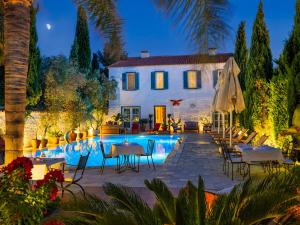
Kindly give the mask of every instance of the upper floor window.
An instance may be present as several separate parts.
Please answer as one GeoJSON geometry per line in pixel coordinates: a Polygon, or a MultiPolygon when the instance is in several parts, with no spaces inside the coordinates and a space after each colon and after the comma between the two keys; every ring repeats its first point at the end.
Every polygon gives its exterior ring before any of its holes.
{"type": "Polygon", "coordinates": [[[218,82],[220,75],[222,71],[223,70],[214,70],[213,73],[213,88],[215,88],[218,82]]]}
{"type": "Polygon", "coordinates": [[[201,88],[202,84],[201,83],[201,71],[191,70],[189,71],[185,71],[183,77],[184,88],[187,89],[197,89],[201,88]]]}
{"type": "Polygon", "coordinates": [[[127,72],[122,74],[122,89],[125,90],[129,91],[138,90],[139,88],[139,74],[135,72],[127,72]]]}
{"type": "Polygon", "coordinates": [[[158,71],[156,72],[152,72],[151,75],[151,89],[158,90],[163,90],[168,89],[168,72],[162,71],[158,71]]]}

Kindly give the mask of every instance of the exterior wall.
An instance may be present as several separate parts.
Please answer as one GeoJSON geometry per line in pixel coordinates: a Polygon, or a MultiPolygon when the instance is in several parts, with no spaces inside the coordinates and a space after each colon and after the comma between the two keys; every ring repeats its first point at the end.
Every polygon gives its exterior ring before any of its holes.
{"type": "MultiPolygon", "coordinates": [[[[41,139],[44,131],[43,129],[44,129],[41,122],[41,118],[43,114],[43,112],[32,112],[30,117],[25,120],[24,137],[24,147],[30,147],[31,145],[31,140],[37,136],[38,139],[41,139]]],[[[64,132],[69,131],[71,128],[67,122],[66,124],[66,119],[67,117],[68,116],[61,112],[59,118],[57,118],[57,125],[54,127],[57,129],[64,132]]],[[[0,111],[0,135],[4,135],[5,133],[5,115],[4,111],[0,111]]]]}
{"type": "Polygon", "coordinates": [[[213,71],[216,70],[223,69],[225,63],[217,63],[215,64],[180,65],[139,66],[135,67],[109,68],[110,79],[114,79],[118,82],[117,99],[110,102],[109,116],[113,115],[121,111],[121,106],[141,106],[141,118],[148,118],[148,114],[154,114],[154,105],[165,105],[167,109],[167,114],[169,113],[173,114],[175,118],[180,118],[184,121],[198,121],[202,118],[207,118],[211,121],[211,104],[215,91],[213,87],[213,71]],[[188,70],[201,70],[202,88],[200,89],[183,89],[183,72],[188,70]],[[168,71],[169,86],[167,90],[151,90],[151,71],[168,71]],[[139,90],[133,91],[128,91],[122,90],[122,73],[127,72],[139,72],[139,90]],[[180,106],[172,106],[170,99],[182,99],[180,106]]]}

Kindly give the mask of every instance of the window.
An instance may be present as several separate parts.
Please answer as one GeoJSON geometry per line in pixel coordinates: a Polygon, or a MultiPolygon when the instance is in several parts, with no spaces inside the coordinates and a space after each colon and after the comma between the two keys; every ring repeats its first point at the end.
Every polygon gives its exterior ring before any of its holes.
{"type": "Polygon", "coordinates": [[[125,90],[129,91],[138,90],[139,88],[139,78],[138,73],[134,72],[127,72],[122,74],[122,89],[125,90]]]}
{"type": "Polygon", "coordinates": [[[135,73],[128,73],[127,76],[127,90],[134,90],[135,88],[135,73]]]}
{"type": "Polygon", "coordinates": [[[130,128],[132,123],[135,123],[139,121],[140,120],[140,116],[141,108],[138,106],[122,106],[121,109],[122,114],[124,121],[124,127],[129,128],[130,128]]]}
{"type": "Polygon", "coordinates": [[[155,78],[155,83],[156,89],[163,89],[164,87],[164,73],[162,72],[158,72],[154,75],[156,75],[155,78]]]}
{"type": "Polygon", "coordinates": [[[197,88],[197,80],[196,71],[188,71],[188,88],[197,88]]]}
{"type": "Polygon", "coordinates": [[[223,70],[214,70],[213,73],[213,87],[215,88],[218,82],[220,75],[222,71],[223,70]]]}
{"type": "Polygon", "coordinates": [[[151,89],[156,90],[163,90],[168,89],[168,72],[160,71],[156,71],[158,72],[152,72],[151,75],[151,89]]]}
{"type": "Polygon", "coordinates": [[[201,88],[201,71],[192,70],[190,71],[185,71],[184,74],[184,88],[187,89],[197,89],[201,88]]]}

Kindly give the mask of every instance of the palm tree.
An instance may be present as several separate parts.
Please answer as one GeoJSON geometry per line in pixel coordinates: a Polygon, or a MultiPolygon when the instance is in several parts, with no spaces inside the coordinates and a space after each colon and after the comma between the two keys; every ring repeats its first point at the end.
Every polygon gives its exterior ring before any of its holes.
{"type": "MultiPolygon", "coordinates": [[[[5,63],[5,113],[6,117],[5,158],[6,164],[22,153],[23,147],[24,125],[24,120],[26,101],[26,90],[29,49],[30,8],[32,4],[33,0],[4,0],[4,15],[5,47],[4,51],[5,63]]],[[[206,48],[210,43],[216,44],[228,34],[228,26],[224,17],[228,9],[228,0],[191,0],[187,1],[179,0],[153,0],[156,5],[166,13],[172,16],[176,23],[180,22],[188,38],[200,48],[206,48]]],[[[91,19],[104,37],[110,39],[115,32],[120,33],[121,27],[121,23],[116,8],[116,0],[75,0],[76,3],[84,8],[89,14],[91,19]]]]}
{"type": "Polygon", "coordinates": [[[104,201],[92,195],[71,200],[63,205],[62,209],[56,217],[64,221],[65,224],[92,224],[111,225],[115,224],[122,225],[161,225],[165,224],[180,225],[251,225],[266,224],[273,220],[281,221],[281,224],[298,224],[294,222],[300,220],[299,207],[300,169],[289,174],[273,174],[263,178],[250,179],[234,187],[232,191],[227,195],[219,195],[210,207],[206,201],[203,181],[200,176],[197,188],[190,182],[183,188],[179,192],[178,197],[175,197],[164,183],[158,179],[155,179],[150,182],[145,180],[145,185],[155,194],[157,201],[152,209],[130,188],[108,183],[104,188],[105,193],[112,199],[108,202],[104,201]]]}

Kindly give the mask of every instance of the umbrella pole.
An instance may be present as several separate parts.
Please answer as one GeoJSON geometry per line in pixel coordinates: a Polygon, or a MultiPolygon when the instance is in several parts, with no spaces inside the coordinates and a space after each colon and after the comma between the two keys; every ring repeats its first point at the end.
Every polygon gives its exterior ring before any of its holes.
{"type": "Polygon", "coordinates": [[[219,111],[218,113],[218,135],[220,132],[220,121],[221,117],[219,111]]]}
{"type": "Polygon", "coordinates": [[[232,147],[232,111],[230,111],[230,147],[232,147]]]}
{"type": "Polygon", "coordinates": [[[223,130],[223,138],[225,138],[225,117],[224,113],[222,113],[222,117],[223,127],[222,126],[223,130]]]}

